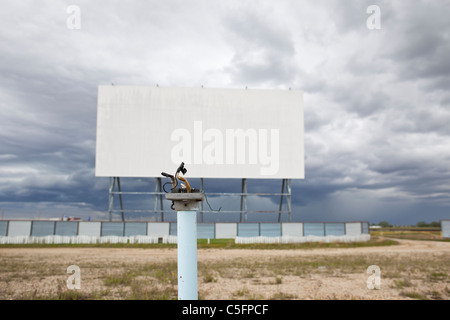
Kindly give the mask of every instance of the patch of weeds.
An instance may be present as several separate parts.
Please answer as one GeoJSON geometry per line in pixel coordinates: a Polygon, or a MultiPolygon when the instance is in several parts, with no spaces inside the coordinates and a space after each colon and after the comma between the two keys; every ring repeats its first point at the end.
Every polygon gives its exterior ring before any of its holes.
{"type": "Polygon", "coordinates": [[[384,271],[382,277],[389,278],[400,278],[402,276],[401,273],[394,269],[395,270],[390,270],[384,271]]]}
{"type": "Polygon", "coordinates": [[[161,287],[157,286],[146,286],[138,283],[134,283],[131,287],[132,291],[130,295],[126,297],[126,299],[133,300],[173,300],[177,299],[177,292],[173,286],[165,286],[161,287]]]}
{"type": "Polygon", "coordinates": [[[58,292],[56,296],[52,297],[47,297],[44,299],[65,300],[93,300],[100,299],[109,295],[110,291],[107,289],[105,290],[101,290],[99,291],[95,290],[91,292],[85,292],[78,290],[70,290],[62,291],[58,292]]]}
{"type": "Polygon", "coordinates": [[[443,300],[443,299],[440,292],[438,291],[432,291],[428,294],[431,296],[431,299],[436,300],[443,300]]]}
{"type": "Polygon", "coordinates": [[[173,285],[177,283],[177,266],[176,262],[167,262],[169,263],[164,263],[155,265],[154,264],[150,270],[148,267],[145,269],[150,271],[149,272],[145,274],[147,275],[155,278],[162,284],[169,284],[173,285]]]}
{"type": "Polygon", "coordinates": [[[140,275],[154,277],[159,283],[164,284],[169,284],[173,285],[177,283],[177,267],[176,263],[168,262],[169,263],[153,264],[148,264],[141,266],[139,270],[135,271],[140,275]]]}
{"type": "Polygon", "coordinates": [[[238,297],[243,297],[248,294],[249,294],[249,292],[248,288],[244,287],[240,289],[238,289],[235,293],[234,291],[233,296],[238,297]]]}
{"type": "Polygon", "coordinates": [[[273,296],[268,299],[271,300],[292,300],[298,298],[294,295],[282,292],[278,292],[273,295],[273,296]]]}
{"type": "Polygon", "coordinates": [[[232,293],[233,297],[239,297],[244,298],[248,300],[259,300],[263,299],[263,296],[259,294],[251,293],[250,292],[248,288],[244,286],[243,288],[237,290],[236,292],[232,293]]]}
{"type": "Polygon", "coordinates": [[[172,285],[176,283],[177,279],[176,273],[166,269],[156,269],[154,273],[149,275],[154,277],[162,284],[172,284],[172,285]]]}
{"type": "Polygon", "coordinates": [[[428,280],[432,282],[440,282],[446,279],[447,278],[447,274],[442,272],[431,272],[428,277],[428,280]]]}
{"type": "Polygon", "coordinates": [[[394,280],[393,283],[395,288],[404,289],[402,288],[414,286],[414,284],[407,278],[403,278],[405,279],[400,280],[402,279],[394,280]]]}
{"type": "Polygon", "coordinates": [[[283,284],[282,283],[282,278],[278,276],[276,277],[275,277],[274,281],[270,282],[270,284],[277,285],[283,284]]]}
{"type": "Polygon", "coordinates": [[[206,283],[217,282],[217,278],[215,277],[214,276],[214,275],[210,273],[207,273],[203,275],[203,282],[206,283]]]}
{"type": "Polygon", "coordinates": [[[111,275],[107,276],[104,280],[104,284],[107,286],[118,286],[122,285],[126,286],[130,285],[132,280],[137,276],[134,272],[127,271],[123,273],[118,275],[111,275]]]}
{"type": "Polygon", "coordinates": [[[29,293],[17,299],[32,300],[90,300],[101,299],[109,295],[110,293],[109,289],[89,291],[87,291],[80,289],[67,289],[64,284],[58,284],[56,293],[52,293],[40,294],[37,289],[36,289],[29,293]]]}
{"type": "Polygon", "coordinates": [[[260,294],[257,294],[253,293],[247,296],[246,297],[247,300],[262,300],[263,298],[264,297],[260,294]]]}
{"type": "Polygon", "coordinates": [[[413,299],[422,300],[430,300],[427,297],[415,291],[403,291],[399,293],[401,294],[400,295],[408,297],[413,299]]]}

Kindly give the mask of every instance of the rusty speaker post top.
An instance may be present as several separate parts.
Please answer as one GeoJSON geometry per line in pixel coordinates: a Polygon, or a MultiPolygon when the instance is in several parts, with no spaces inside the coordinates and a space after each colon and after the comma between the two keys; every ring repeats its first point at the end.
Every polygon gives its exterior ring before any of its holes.
{"type": "Polygon", "coordinates": [[[166,193],[165,196],[166,200],[173,201],[174,205],[174,209],[177,211],[195,211],[199,210],[200,202],[204,201],[205,197],[204,192],[195,192],[191,193],[166,193]]]}

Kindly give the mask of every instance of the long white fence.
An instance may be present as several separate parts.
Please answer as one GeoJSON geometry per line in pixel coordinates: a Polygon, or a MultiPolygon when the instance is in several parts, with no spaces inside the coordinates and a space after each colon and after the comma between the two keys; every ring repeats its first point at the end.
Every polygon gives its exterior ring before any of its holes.
{"type": "Polygon", "coordinates": [[[59,236],[52,235],[48,236],[39,237],[27,236],[14,236],[10,237],[0,236],[0,244],[108,244],[122,243],[139,244],[153,244],[162,243],[177,244],[177,236],[152,237],[148,236],[132,236],[128,237],[112,236],[96,237],[98,236],[59,236]]]}
{"type": "MultiPolygon", "coordinates": [[[[131,222],[89,221],[59,221],[37,220],[0,220],[0,244],[44,243],[49,244],[71,243],[75,244],[80,243],[176,243],[177,229],[177,222],[131,222]]],[[[304,222],[282,223],[197,223],[197,239],[236,239],[236,243],[253,243],[257,242],[274,243],[284,243],[322,241],[328,242],[333,241],[347,242],[352,241],[366,241],[370,239],[368,222],[304,222]]]]}
{"type": "Polygon", "coordinates": [[[342,242],[346,243],[353,242],[364,242],[370,240],[370,234],[363,234],[356,236],[350,236],[346,235],[340,236],[326,236],[322,237],[316,236],[292,237],[293,236],[270,237],[235,237],[235,243],[240,244],[265,243],[284,243],[282,244],[294,243],[322,242],[328,243],[337,242],[342,242]]]}

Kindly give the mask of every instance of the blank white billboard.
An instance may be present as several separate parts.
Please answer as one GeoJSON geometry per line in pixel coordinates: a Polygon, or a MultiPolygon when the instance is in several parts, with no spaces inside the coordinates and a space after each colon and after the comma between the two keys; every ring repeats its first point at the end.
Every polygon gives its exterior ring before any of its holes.
{"type": "Polygon", "coordinates": [[[188,177],[219,178],[287,178],[300,179],[304,178],[304,159],[302,91],[298,90],[211,89],[201,88],[171,88],[124,86],[100,86],[98,94],[97,134],[96,157],[96,176],[143,177],[160,177],[162,171],[173,173],[182,161],[186,164],[188,177]]]}

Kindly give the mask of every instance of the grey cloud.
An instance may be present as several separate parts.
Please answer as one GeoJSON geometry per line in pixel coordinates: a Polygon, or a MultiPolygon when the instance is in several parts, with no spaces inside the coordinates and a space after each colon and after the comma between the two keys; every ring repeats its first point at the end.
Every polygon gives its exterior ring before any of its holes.
{"type": "Polygon", "coordinates": [[[396,22],[397,27],[387,30],[386,35],[387,44],[383,50],[382,55],[395,61],[396,69],[399,78],[403,80],[409,80],[421,78],[437,78],[441,77],[448,78],[450,71],[450,64],[447,57],[450,56],[450,46],[448,40],[448,31],[450,27],[450,22],[446,13],[450,8],[449,3],[444,1],[432,2],[413,1],[410,5],[406,5],[402,10],[398,10],[398,18],[396,22]]]}
{"type": "Polygon", "coordinates": [[[251,12],[246,12],[246,14],[240,14],[236,16],[230,16],[226,18],[225,22],[232,34],[231,37],[232,41],[236,43],[235,52],[231,62],[231,66],[226,68],[232,75],[235,82],[252,85],[268,83],[273,85],[282,84],[291,84],[295,78],[296,74],[296,68],[294,63],[295,49],[293,40],[291,38],[289,29],[280,27],[279,24],[272,23],[261,16],[251,12]]]}

